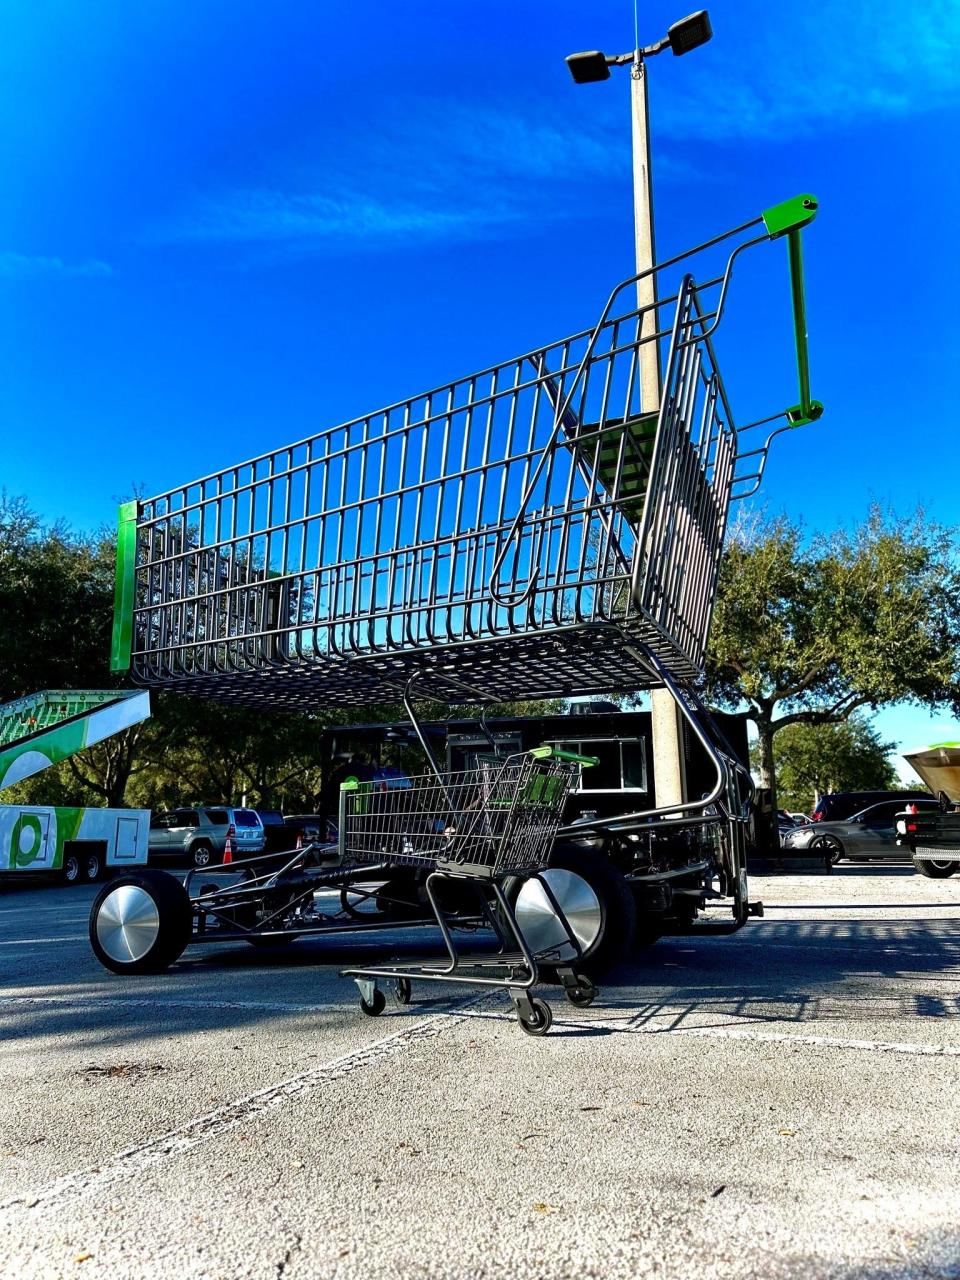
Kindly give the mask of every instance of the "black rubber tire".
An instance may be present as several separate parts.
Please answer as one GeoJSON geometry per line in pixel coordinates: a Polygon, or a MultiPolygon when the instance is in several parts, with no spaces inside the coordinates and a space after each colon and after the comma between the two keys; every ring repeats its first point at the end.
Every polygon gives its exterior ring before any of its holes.
{"type": "Polygon", "coordinates": [[[836,866],[846,855],[845,848],[839,839],[831,835],[824,835],[814,838],[809,847],[814,856],[820,856],[829,861],[832,866],[836,866]]]}
{"type": "Polygon", "coordinates": [[[914,861],[915,868],[919,873],[927,878],[938,879],[948,878],[955,874],[960,868],[960,861],[918,859],[914,861]]]}
{"type": "Polygon", "coordinates": [[[599,994],[598,988],[589,980],[578,974],[579,986],[572,988],[565,988],[565,994],[569,1003],[576,1007],[589,1007],[599,994]]]}
{"type": "Polygon", "coordinates": [[[421,902],[418,883],[414,880],[398,878],[386,881],[377,892],[375,900],[379,912],[388,918],[399,921],[418,920],[430,917],[430,908],[421,902]]]}
{"type": "Polygon", "coordinates": [[[361,1010],[366,1016],[375,1017],[380,1015],[384,1010],[386,1006],[386,998],[382,990],[375,988],[373,995],[373,999],[370,1004],[361,996],[359,1002],[361,1010]]]}
{"type": "Polygon", "coordinates": [[[546,1002],[537,997],[531,997],[530,1001],[533,1011],[533,1018],[529,1020],[525,1019],[518,1009],[518,1023],[526,1035],[537,1037],[546,1035],[552,1025],[552,1010],[546,1002]]]}
{"type": "Polygon", "coordinates": [[[77,854],[64,852],[62,870],[62,879],[68,885],[75,885],[83,882],[81,858],[77,854]]]}
{"type": "Polygon", "coordinates": [[[91,884],[95,883],[101,879],[104,869],[104,861],[102,855],[96,852],[91,852],[83,856],[81,861],[82,879],[84,883],[91,884]]]}
{"type": "Polygon", "coordinates": [[[94,953],[104,967],[118,974],[160,973],[165,970],[179,958],[192,936],[192,910],[189,897],[182,883],[172,875],[158,870],[144,869],[117,878],[104,885],[92,904],[89,921],[89,938],[94,953]],[[131,960],[119,959],[105,951],[98,935],[98,920],[103,904],[114,894],[128,885],[142,890],[153,901],[159,920],[155,941],[143,955],[131,960]]]}
{"type": "Polygon", "coordinates": [[[398,1005],[407,1005],[411,1002],[412,992],[412,987],[410,979],[403,977],[399,977],[395,980],[394,987],[394,996],[398,1005]]]}
{"type": "MultiPolygon", "coordinates": [[[[591,888],[599,901],[602,915],[601,926],[594,942],[575,963],[576,971],[595,981],[626,959],[633,949],[636,929],[636,909],[633,894],[622,873],[601,852],[584,850],[569,845],[556,845],[552,853],[548,867],[565,870],[584,879],[591,888]]],[[[559,981],[555,966],[544,965],[539,967],[542,980],[549,982],[559,981]]]]}
{"type": "Polygon", "coordinates": [[[203,868],[215,864],[215,852],[212,845],[208,841],[202,840],[192,845],[190,851],[190,860],[195,868],[203,868]]]}

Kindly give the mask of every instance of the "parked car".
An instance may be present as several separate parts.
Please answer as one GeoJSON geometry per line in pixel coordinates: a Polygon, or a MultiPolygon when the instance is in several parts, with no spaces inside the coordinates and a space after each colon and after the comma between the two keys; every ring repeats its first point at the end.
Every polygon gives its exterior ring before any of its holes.
{"type": "Polygon", "coordinates": [[[905,854],[896,844],[895,815],[903,812],[906,803],[915,803],[920,809],[937,808],[937,802],[928,795],[915,800],[892,799],[870,806],[844,821],[812,822],[804,826],[796,827],[784,834],[782,842],[784,849],[797,853],[808,852],[815,856],[822,855],[828,863],[835,865],[845,858],[852,860],[866,859],[904,859],[905,854]]]}
{"type": "Polygon", "coordinates": [[[292,850],[295,844],[295,837],[291,841],[290,832],[285,823],[284,816],[280,810],[262,809],[256,810],[263,826],[265,841],[264,848],[265,852],[286,852],[292,850]]]}
{"type": "Polygon", "coordinates": [[[219,805],[202,805],[153,814],[149,828],[148,857],[149,862],[164,861],[188,862],[198,868],[222,862],[229,833],[233,843],[233,857],[238,860],[263,852],[265,842],[264,827],[255,810],[219,805]]]}
{"type": "Polygon", "coordinates": [[[903,802],[930,798],[930,792],[917,790],[875,790],[873,791],[852,791],[827,793],[820,797],[811,816],[813,822],[830,821],[843,821],[873,805],[888,801],[898,800],[903,802]]]}
{"type": "Polygon", "coordinates": [[[794,826],[801,826],[809,824],[811,822],[811,818],[807,814],[789,811],[788,815],[793,821],[794,826]]]}
{"type": "Polygon", "coordinates": [[[334,843],[337,839],[337,824],[323,815],[313,814],[285,815],[284,824],[292,840],[291,847],[295,846],[298,836],[303,844],[312,843],[334,843]]]}

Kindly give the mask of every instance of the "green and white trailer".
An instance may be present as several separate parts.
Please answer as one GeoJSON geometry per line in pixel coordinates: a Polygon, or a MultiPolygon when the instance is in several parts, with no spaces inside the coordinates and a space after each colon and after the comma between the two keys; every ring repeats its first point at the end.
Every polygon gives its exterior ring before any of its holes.
{"type": "MultiPolygon", "coordinates": [[[[12,873],[41,873],[73,883],[95,881],[111,868],[133,868],[147,863],[150,812],[145,810],[0,804],[0,881],[12,873]]],[[[105,690],[46,690],[0,706],[0,790],[9,787],[149,717],[149,695],[144,691],[105,690]]]]}
{"type": "Polygon", "coordinates": [[[11,873],[40,873],[56,877],[69,884],[96,882],[112,869],[134,868],[147,862],[150,811],[146,810],[18,805],[0,805],[0,877],[11,873]]]}

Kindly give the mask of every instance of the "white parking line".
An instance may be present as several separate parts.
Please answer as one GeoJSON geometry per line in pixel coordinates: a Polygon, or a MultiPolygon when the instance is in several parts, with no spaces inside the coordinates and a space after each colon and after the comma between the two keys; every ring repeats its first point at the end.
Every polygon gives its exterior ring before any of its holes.
{"type": "Polygon", "coordinates": [[[0,941],[0,946],[17,946],[66,942],[73,941],[86,940],[89,936],[85,933],[80,935],[68,935],[57,937],[46,937],[6,940],[0,941]]]}
{"type": "Polygon", "coordinates": [[[330,1002],[307,1004],[284,1002],[272,1002],[205,1000],[158,997],[117,997],[108,992],[103,995],[56,996],[52,995],[34,996],[0,996],[0,1008],[37,1005],[94,1006],[101,1005],[107,1010],[115,1007],[134,1008],[179,1008],[195,1010],[230,1010],[264,1012],[288,1012],[303,1013],[328,1011],[331,1007],[330,1002]]]}
{"type": "MultiPolygon", "coordinates": [[[[302,1074],[229,1102],[153,1139],[127,1148],[104,1163],[64,1175],[33,1191],[11,1198],[0,1204],[0,1214],[7,1217],[26,1210],[45,1209],[88,1192],[95,1193],[120,1183],[129,1183],[138,1173],[155,1167],[170,1158],[183,1155],[197,1146],[266,1114],[275,1112],[292,1100],[303,1098],[357,1071],[373,1067],[415,1045],[438,1036],[459,1021],[465,1010],[452,1009],[442,1014],[435,1014],[407,1029],[394,1033],[359,1050],[343,1055],[302,1074]]],[[[466,1008],[490,997],[487,993],[469,998],[465,1003],[466,1008]]]]}

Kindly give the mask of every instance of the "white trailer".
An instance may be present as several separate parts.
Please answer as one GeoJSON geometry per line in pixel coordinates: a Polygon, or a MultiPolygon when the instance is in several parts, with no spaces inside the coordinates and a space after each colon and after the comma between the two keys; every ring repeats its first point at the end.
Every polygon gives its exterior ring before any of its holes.
{"type": "Polygon", "coordinates": [[[33,805],[0,805],[0,881],[13,875],[42,873],[60,878],[67,883],[92,883],[112,869],[134,868],[147,864],[150,810],[61,807],[33,805]]]}

